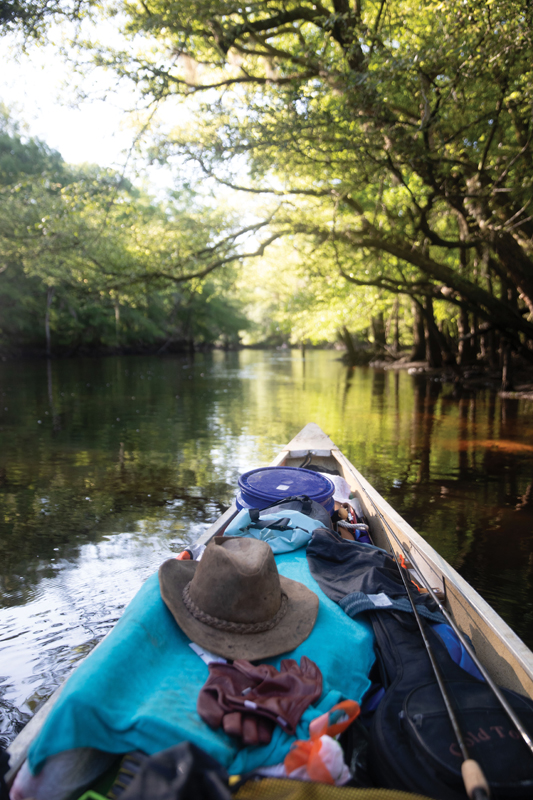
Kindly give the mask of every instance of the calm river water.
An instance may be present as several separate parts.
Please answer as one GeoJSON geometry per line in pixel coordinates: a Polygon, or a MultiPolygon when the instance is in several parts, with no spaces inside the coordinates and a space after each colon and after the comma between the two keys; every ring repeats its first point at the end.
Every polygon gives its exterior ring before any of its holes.
{"type": "Polygon", "coordinates": [[[313,351],[303,362],[298,352],[247,352],[198,355],[192,360],[174,357],[125,357],[46,362],[7,362],[0,365],[0,745],[9,742],[38,706],[108,631],[143,582],[168,555],[181,549],[211,523],[233,498],[239,473],[268,462],[309,421],[317,422],[379,491],[497,610],[531,647],[533,634],[533,402],[502,400],[489,391],[456,397],[452,387],[401,373],[345,368],[333,351],[313,351]]]}

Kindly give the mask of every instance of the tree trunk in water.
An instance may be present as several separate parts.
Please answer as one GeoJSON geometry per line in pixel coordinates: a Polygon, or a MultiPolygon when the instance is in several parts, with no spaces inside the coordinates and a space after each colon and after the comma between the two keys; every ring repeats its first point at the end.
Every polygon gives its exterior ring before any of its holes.
{"type": "Polygon", "coordinates": [[[480,336],[480,349],[481,355],[486,364],[493,369],[498,368],[497,349],[498,349],[497,338],[495,331],[490,330],[480,336]]]}
{"type": "Polygon", "coordinates": [[[481,350],[480,342],[480,338],[478,334],[478,320],[477,315],[473,314],[472,317],[471,332],[473,335],[471,339],[471,356],[473,362],[477,361],[477,357],[481,350]]]}
{"type": "Polygon", "coordinates": [[[425,342],[424,323],[422,311],[418,303],[413,300],[413,338],[414,342],[412,350],[410,354],[410,361],[421,361],[425,359],[425,342]]]}
{"type": "Polygon", "coordinates": [[[47,294],[47,300],[45,318],[45,325],[46,347],[46,354],[49,358],[51,354],[51,344],[50,321],[50,309],[53,299],[55,292],[55,287],[49,287],[47,294]]]}
{"type": "Polygon", "coordinates": [[[392,345],[394,354],[398,354],[400,351],[399,321],[399,300],[397,297],[394,304],[393,313],[393,345],[392,345]]]}
{"type": "Polygon", "coordinates": [[[432,298],[427,297],[425,304],[425,329],[426,359],[429,366],[433,368],[440,368],[443,363],[440,338],[438,330],[434,319],[432,298]]]}
{"type": "Polygon", "coordinates": [[[115,309],[115,323],[116,341],[116,345],[118,348],[120,344],[119,337],[120,315],[120,308],[118,300],[117,300],[114,307],[115,309]]]}
{"type": "Polygon", "coordinates": [[[386,336],[384,318],[383,312],[379,312],[377,316],[371,319],[372,328],[376,350],[382,351],[385,349],[386,341],[386,336]]]}
{"type": "Polygon", "coordinates": [[[502,350],[502,391],[513,391],[514,386],[513,381],[513,371],[512,352],[510,343],[506,339],[502,338],[501,346],[502,350]]]}
{"type": "Polygon", "coordinates": [[[497,331],[489,331],[489,344],[490,364],[492,368],[497,369],[498,367],[498,351],[500,343],[500,337],[497,331]]]}
{"type": "Polygon", "coordinates": [[[450,328],[449,320],[444,320],[439,327],[440,334],[445,344],[446,351],[449,355],[446,360],[452,359],[455,364],[456,362],[456,350],[455,345],[450,328]]]}
{"type": "Polygon", "coordinates": [[[461,367],[471,362],[471,339],[460,339],[470,333],[469,319],[468,314],[465,310],[461,308],[458,322],[459,336],[459,355],[458,362],[461,367]]]}
{"type": "Polygon", "coordinates": [[[353,365],[357,364],[357,355],[353,340],[351,335],[346,326],[344,326],[341,333],[341,338],[346,346],[348,355],[349,363],[353,365]]]}

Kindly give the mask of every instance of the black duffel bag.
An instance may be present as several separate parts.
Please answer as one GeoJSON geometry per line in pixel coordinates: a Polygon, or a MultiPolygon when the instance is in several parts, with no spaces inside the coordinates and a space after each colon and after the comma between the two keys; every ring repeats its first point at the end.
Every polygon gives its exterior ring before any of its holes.
{"type": "MultiPolygon", "coordinates": [[[[415,619],[411,614],[390,611],[385,613],[371,612],[370,616],[376,636],[376,648],[381,676],[387,690],[372,719],[368,756],[369,773],[378,785],[422,794],[441,800],[464,800],[466,795],[461,775],[461,753],[415,619]]],[[[438,635],[424,622],[426,632],[439,665],[470,756],[479,763],[489,784],[493,800],[520,800],[533,797],[533,756],[487,684],[473,677],[453,662],[438,635]]],[[[533,701],[503,688],[503,693],[528,731],[533,732],[533,701]]]]}

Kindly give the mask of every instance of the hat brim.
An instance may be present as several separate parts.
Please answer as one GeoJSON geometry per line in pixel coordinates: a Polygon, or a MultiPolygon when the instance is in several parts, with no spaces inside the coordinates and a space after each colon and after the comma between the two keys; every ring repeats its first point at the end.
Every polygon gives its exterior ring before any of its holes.
{"type": "Polygon", "coordinates": [[[311,633],[317,617],[319,601],[316,594],[299,582],[279,576],[281,588],[288,598],[287,611],[278,624],[272,629],[263,633],[249,634],[237,634],[219,630],[197,620],[188,610],[183,601],[182,594],[186,585],[192,580],[199,562],[191,561],[183,561],[172,558],[164,562],[159,569],[159,579],[161,596],[182,631],[193,641],[213,653],[232,660],[241,659],[252,661],[268,658],[290,651],[303,642],[311,633]]]}

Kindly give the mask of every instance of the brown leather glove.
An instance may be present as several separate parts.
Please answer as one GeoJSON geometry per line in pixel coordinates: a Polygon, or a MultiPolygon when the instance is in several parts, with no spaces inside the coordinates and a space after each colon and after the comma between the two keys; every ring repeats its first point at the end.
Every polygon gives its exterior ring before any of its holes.
{"type": "Polygon", "coordinates": [[[294,659],[286,659],[281,662],[279,671],[271,665],[261,664],[256,666],[245,660],[237,660],[231,664],[209,664],[210,675],[198,696],[197,709],[200,717],[212,727],[217,729],[221,724],[226,733],[241,737],[244,745],[255,744],[265,744],[270,741],[275,724],[279,724],[289,734],[295,734],[297,724],[306,708],[320,697],[322,690],[322,676],[316,664],[303,655],[299,666],[294,659]]]}

